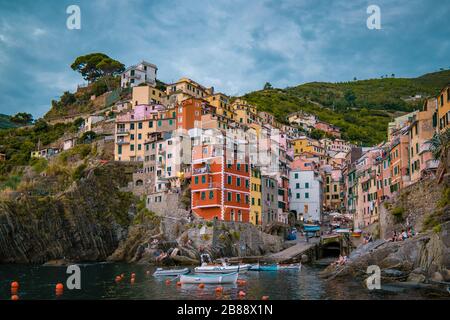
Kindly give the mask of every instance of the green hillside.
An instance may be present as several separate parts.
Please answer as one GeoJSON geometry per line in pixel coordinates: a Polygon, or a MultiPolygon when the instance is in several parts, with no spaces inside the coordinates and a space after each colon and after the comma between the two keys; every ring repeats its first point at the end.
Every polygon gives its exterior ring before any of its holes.
{"type": "Polygon", "coordinates": [[[383,141],[386,136],[387,123],[394,117],[420,108],[424,100],[407,100],[413,96],[419,95],[423,97],[436,95],[444,86],[450,83],[450,70],[438,72],[427,74],[417,78],[390,78],[365,80],[337,83],[314,82],[284,89],[272,89],[253,92],[246,94],[243,98],[256,105],[260,111],[272,112],[280,122],[285,122],[289,113],[301,110],[314,114],[321,120],[334,124],[341,128],[345,139],[365,145],[372,145],[383,141]]]}
{"type": "Polygon", "coordinates": [[[0,129],[5,129],[18,127],[18,125],[14,123],[10,120],[10,116],[2,114],[0,114],[0,129]]]}

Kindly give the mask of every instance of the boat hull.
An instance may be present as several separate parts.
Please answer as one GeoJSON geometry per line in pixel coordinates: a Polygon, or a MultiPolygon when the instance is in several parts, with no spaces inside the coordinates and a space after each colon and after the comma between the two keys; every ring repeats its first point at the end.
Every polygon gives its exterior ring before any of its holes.
{"type": "Polygon", "coordinates": [[[156,270],[153,274],[153,276],[157,277],[160,276],[177,276],[189,273],[191,271],[187,268],[183,268],[185,269],[180,269],[162,270],[156,270]]]}
{"type": "Polygon", "coordinates": [[[202,266],[194,268],[194,273],[213,274],[233,273],[235,272],[245,272],[250,269],[251,265],[245,264],[246,265],[232,266],[202,266]]]}
{"type": "Polygon", "coordinates": [[[238,273],[232,273],[228,274],[221,274],[213,275],[209,274],[187,275],[181,275],[180,278],[180,282],[183,284],[201,284],[199,283],[206,284],[231,284],[236,283],[238,277],[238,273]]]}

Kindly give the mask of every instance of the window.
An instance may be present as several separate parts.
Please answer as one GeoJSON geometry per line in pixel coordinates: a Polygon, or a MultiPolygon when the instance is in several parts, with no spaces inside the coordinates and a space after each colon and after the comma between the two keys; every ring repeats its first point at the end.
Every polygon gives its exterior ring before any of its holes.
{"type": "Polygon", "coordinates": [[[255,199],[256,198],[252,197],[251,202],[252,206],[256,205],[255,204],[255,199]]]}
{"type": "Polygon", "coordinates": [[[238,210],[238,220],[242,222],[242,215],[241,210],[238,210]]]}
{"type": "Polygon", "coordinates": [[[237,177],[239,178],[236,178],[236,185],[239,186],[241,185],[241,178],[237,177]]]}
{"type": "Polygon", "coordinates": [[[240,171],[240,163],[238,163],[237,166],[237,170],[240,171]]]}
{"type": "Polygon", "coordinates": [[[152,128],[153,126],[153,121],[149,121],[149,128],[152,128]]]}
{"type": "Polygon", "coordinates": [[[309,184],[307,181],[305,184],[305,188],[308,189],[309,188],[309,184]]]}
{"type": "Polygon", "coordinates": [[[201,194],[201,199],[204,200],[205,200],[206,195],[204,191],[202,191],[201,194]]]}
{"type": "Polygon", "coordinates": [[[232,183],[232,176],[228,175],[227,178],[227,183],[231,185],[232,183]]]}
{"type": "Polygon", "coordinates": [[[195,179],[195,184],[198,184],[199,178],[198,180],[198,176],[196,176],[195,179]]]}
{"type": "Polygon", "coordinates": [[[135,128],[135,127],[134,123],[130,123],[130,130],[134,130],[135,128]]]}
{"type": "Polygon", "coordinates": [[[130,147],[130,151],[134,151],[134,144],[131,144],[130,147]]]}
{"type": "Polygon", "coordinates": [[[139,122],[138,125],[138,129],[142,129],[142,122],[139,122]]]}
{"type": "Polygon", "coordinates": [[[239,204],[241,202],[241,198],[240,194],[236,194],[236,200],[239,204]]]}
{"type": "Polygon", "coordinates": [[[232,201],[232,194],[233,193],[229,192],[227,194],[227,201],[232,201]]]}
{"type": "Polygon", "coordinates": [[[142,139],[142,135],[140,132],[138,135],[138,140],[141,140],[142,139]]]}
{"type": "Polygon", "coordinates": [[[141,150],[141,144],[138,144],[138,150],[141,150]]]}
{"type": "Polygon", "coordinates": [[[296,189],[300,189],[300,183],[296,183],[296,189]]]}
{"type": "Polygon", "coordinates": [[[206,176],[202,175],[202,183],[206,183],[206,176]]]}
{"type": "Polygon", "coordinates": [[[309,193],[305,193],[305,199],[309,199],[309,193]]]}
{"type": "Polygon", "coordinates": [[[296,193],[296,199],[300,199],[300,193],[296,193]]]}
{"type": "Polygon", "coordinates": [[[249,172],[249,167],[247,163],[245,166],[245,172],[249,172]]]}
{"type": "Polygon", "coordinates": [[[122,154],[122,145],[119,145],[118,148],[118,154],[122,154]]]}
{"type": "Polygon", "coordinates": [[[160,119],[158,122],[158,127],[161,127],[162,126],[162,122],[160,119]]]}
{"type": "Polygon", "coordinates": [[[213,191],[209,191],[209,199],[213,199],[214,197],[214,192],[213,191]]]}
{"type": "Polygon", "coordinates": [[[337,185],[334,185],[333,188],[334,192],[337,192],[337,185]]]}
{"type": "Polygon", "coordinates": [[[234,210],[232,209],[230,213],[230,220],[233,221],[235,220],[234,210]]]}
{"type": "Polygon", "coordinates": [[[134,140],[135,138],[134,134],[130,134],[130,140],[134,140]]]}
{"type": "Polygon", "coordinates": [[[298,179],[298,173],[295,173],[294,178],[297,179],[298,179]]]}

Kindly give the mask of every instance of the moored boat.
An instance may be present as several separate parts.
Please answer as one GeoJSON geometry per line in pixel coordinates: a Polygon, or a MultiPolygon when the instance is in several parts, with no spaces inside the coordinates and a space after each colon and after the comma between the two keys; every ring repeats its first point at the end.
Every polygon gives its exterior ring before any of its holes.
{"type": "Polygon", "coordinates": [[[187,268],[179,269],[171,269],[165,270],[161,268],[157,268],[157,269],[153,274],[153,276],[177,276],[189,273],[191,271],[187,268]]]}
{"type": "Polygon", "coordinates": [[[209,273],[207,274],[213,273],[211,274],[220,273],[226,273],[241,272],[245,272],[250,269],[251,265],[247,264],[233,265],[225,265],[227,264],[219,265],[214,265],[202,264],[204,265],[194,268],[194,272],[197,273],[209,273]]]}
{"type": "Polygon", "coordinates": [[[180,282],[183,284],[201,284],[199,283],[208,284],[231,284],[236,283],[238,277],[238,273],[236,271],[235,273],[219,274],[206,274],[180,275],[180,282]]]}
{"type": "Polygon", "coordinates": [[[252,265],[250,269],[252,271],[273,271],[292,270],[296,270],[300,271],[301,269],[301,264],[299,263],[297,264],[279,264],[265,265],[255,264],[257,265],[252,265]]]}

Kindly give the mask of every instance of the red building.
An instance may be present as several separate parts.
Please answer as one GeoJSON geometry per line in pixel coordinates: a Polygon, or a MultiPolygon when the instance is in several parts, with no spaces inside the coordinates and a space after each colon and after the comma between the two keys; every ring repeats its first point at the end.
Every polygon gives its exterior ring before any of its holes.
{"type": "Polygon", "coordinates": [[[211,220],[215,218],[220,220],[249,222],[250,206],[250,170],[247,151],[242,159],[239,161],[235,151],[236,145],[231,149],[227,149],[225,141],[225,137],[209,137],[215,139],[214,143],[204,141],[203,137],[197,137],[192,150],[192,172],[191,193],[192,209],[194,213],[207,220],[211,220]]]}

